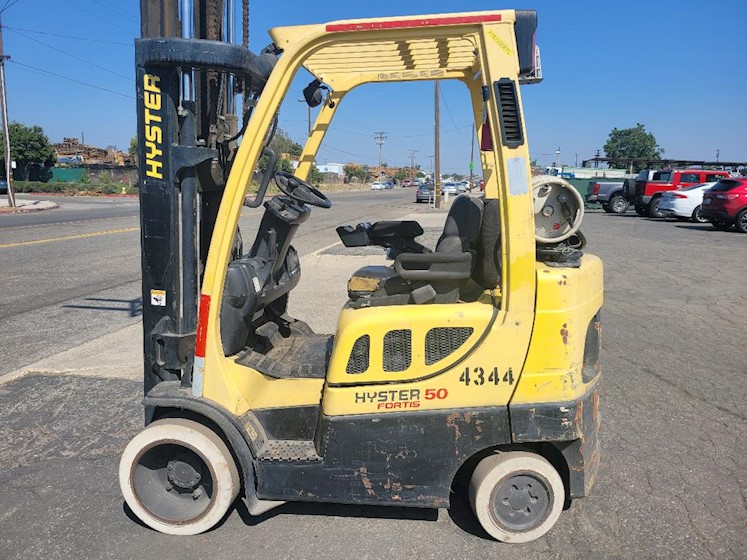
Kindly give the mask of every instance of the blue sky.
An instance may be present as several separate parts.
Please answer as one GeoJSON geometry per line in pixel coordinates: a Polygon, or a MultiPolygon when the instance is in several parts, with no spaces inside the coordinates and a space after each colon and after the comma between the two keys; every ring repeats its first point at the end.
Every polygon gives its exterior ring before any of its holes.
{"type": "MultiPolygon", "coordinates": [[[[613,127],[626,128],[642,122],[672,158],[713,159],[719,149],[721,161],[747,161],[747,2],[740,0],[699,2],[686,0],[608,2],[563,0],[505,3],[464,0],[407,1],[403,0],[301,2],[288,0],[251,0],[250,45],[255,52],[270,42],[266,30],[274,26],[313,23],[349,18],[514,8],[538,10],[537,41],[542,50],[544,82],[522,88],[530,153],[541,164],[550,164],[558,147],[565,165],[594,156],[613,127]]],[[[42,126],[52,141],[84,133],[87,144],[127,146],[135,131],[133,39],[139,32],[139,2],[135,0],[19,0],[3,14],[5,53],[12,57],[7,69],[10,119],[42,126]],[[59,76],[100,87],[95,89],[59,76]]],[[[382,158],[391,165],[409,164],[410,150],[416,150],[416,162],[428,170],[433,152],[433,83],[364,86],[343,100],[317,161],[377,163],[374,131],[388,132],[382,158]]],[[[455,83],[442,83],[442,167],[446,172],[468,172],[471,118],[465,87],[455,83]]],[[[303,82],[299,80],[288,94],[281,113],[281,127],[298,140],[305,138],[306,108],[298,100],[303,82]]]]}

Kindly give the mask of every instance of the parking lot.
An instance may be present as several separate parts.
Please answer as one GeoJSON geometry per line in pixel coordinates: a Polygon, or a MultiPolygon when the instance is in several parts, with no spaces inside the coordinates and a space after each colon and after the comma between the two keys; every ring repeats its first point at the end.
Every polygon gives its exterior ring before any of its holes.
{"type": "MultiPolygon", "coordinates": [[[[606,296],[603,311],[602,463],[591,497],[575,502],[546,537],[525,545],[505,545],[490,540],[472,516],[465,498],[455,496],[451,511],[290,503],[255,519],[240,505],[219,528],[198,537],[172,537],[155,533],[136,522],[124,507],[117,480],[118,454],[142,425],[138,331],[131,326],[93,342],[103,366],[109,357],[133,362],[133,368],[109,375],[90,368],[61,373],[43,369],[0,383],[0,558],[233,558],[440,558],[744,558],[747,551],[747,363],[744,332],[747,325],[747,235],[714,230],[711,226],[589,211],[582,227],[589,241],[586,250],[604,259],[606,296]]],[[[313,296],[293,299],[291,312],[302,318],[313,316],[325,326],[332,325],[345,288],[337,281],[367,258],[324,246],[334,241],[332,226],[326,226],[302,261],[302,269],[314,272],[316,285],[303,280],[313,296]]],[[[432,228],[443,216],[414,203],[414,189],[397,189],[386,214],[396,218],[420,211],[432,228]]],[[[86,352],[72,349],[58,360],[73,362],[86,352]]]]}

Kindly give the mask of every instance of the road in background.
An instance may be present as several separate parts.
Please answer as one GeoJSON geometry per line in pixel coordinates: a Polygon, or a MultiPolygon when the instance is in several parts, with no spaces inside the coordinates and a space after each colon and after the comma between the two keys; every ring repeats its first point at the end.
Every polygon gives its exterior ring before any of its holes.
{"type": "MultiPolygon", "coordinates": [[[[0,329],[4,340],[0,347],[0,375],[140,320],[142,302],[140,280],[139,206],[137,198],[79,197],[54,197],[59,209],[40,212],[0,216],[0,284],[0,329]]],[[[315,208],[310,219],[299,228],[294,245],[302,255],[338,241],[335,227],[343,224],[399,217],[415,208],[413,188],[378,192],[360,191],[330,194],[334,206],[329,210],[315,208]]],[[[244,208],[240,222],[246,251],[251,247],[263,210],[244,208]]]]}
{"type": "MultiPolygon", "coordinates": [[[[132,519],[124,505],[117,481],[118,458],[129,439],[142,428],[142,380],[84,375],[29,375],[0,386],[0,559],[178,558],[184,560],[210,558],[304,559],[497,558],[513,559],[664,558],[744,558],[747,547],[745,492],[747,485],[747,400],[744,337],[747,306],[743,285],[747,272],[747,235],[716,231],[709,226],[589,212],[582,228],[590,242],[586,250],[604,258],[606,298],[602,314],[601,465],[591,496],[574,502],[547,536],[525,545],[506,545],[490,540],[475,520],[464,497],[465,486],[456,485],[450,511],[297,503],[286,504],[259,517],[250,516],[241,502],[220,527],[199,537],[172,537],[153,532],[132,519]]],[[[391,214],[416,207],[407,202],[408,190],[401,203],[359,195],[358,203],[340,201],[344,216],[391,214]]],[[[335,241],[326,228],[299,241],[306,248],[335,241]]],[[[338,313],[334,304],[323,310],[318,305],[305,313],[338,313]]],[[[330,275],[317,268],[320,284],[330,275]]]]}

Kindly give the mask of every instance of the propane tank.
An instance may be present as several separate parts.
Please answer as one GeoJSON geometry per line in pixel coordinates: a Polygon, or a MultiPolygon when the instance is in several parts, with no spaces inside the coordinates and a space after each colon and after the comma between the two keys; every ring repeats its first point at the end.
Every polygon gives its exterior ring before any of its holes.
{"type": "Polygon", "coordinates": [[[584,203],[580,193],[567,181],[557,176],[541,175],[533,177],[532,182],[534,204],[535,226],[535,235],[537,243],[552,244],[562,242],[574,235],[579,229],[584,213],[584,203]]]}

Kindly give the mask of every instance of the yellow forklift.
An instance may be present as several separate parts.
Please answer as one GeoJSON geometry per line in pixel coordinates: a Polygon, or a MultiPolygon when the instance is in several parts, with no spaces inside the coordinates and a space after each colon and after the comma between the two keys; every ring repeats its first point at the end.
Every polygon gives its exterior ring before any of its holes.
{"type": "Polygon", "coordinates": [[[271,29],[272,43],[258,55],[234,43],[233,0],[194,0],[177,9],[175,0],[142,3],[143,35],[136,45],[143,291],[145,427],[125,448],[119,470],[121,488],[130,510],[149,527],[168,534],[195,535],[217,526],[240,496],[253,516],[290,501],[449,508],[457,473],[469,478],[469,502],[486,533],[503,542],[528,542],[550,531],[567,502],[589,493],[599,465],[598,400],[602,263],[583,251],[583,200],[560,178],[532,177],[519,85],[540,81],[536,12],[509,10],[354,20],[271,29]],[[335,333],[319,334],[289,312],[288,297],[303,272],[291,240],[315,208],[330,209],[331,201],[307,181],[318,147],[345,95],[362,84],[457,79],[468,88],[479,138],[485,197],[463,195],[453,199],[437,246],[429,249],[416,240],[424,231],[416,221],[396,221],[342,225],[336,230],[345,247],[376,245],[386,248],[394,264],[360,268],[347,283],[349,300],[340,312],[335,333]],[[275,171],[277,156],[269,147],[281,103],[301,67],[314,76],[302,95],[319,113],[294,174],[275,171]],[[265,208],[257,235],[248,252],[243,249],[237,221],[244,205],[265,208]],[[255,194],[249,191],[261,155],[268,159],[255,194]],[[265,197],[271,179],[283,194],[265,197]],[[244,93],[244,111],[236,103],[236,92],[244,93]]]}

